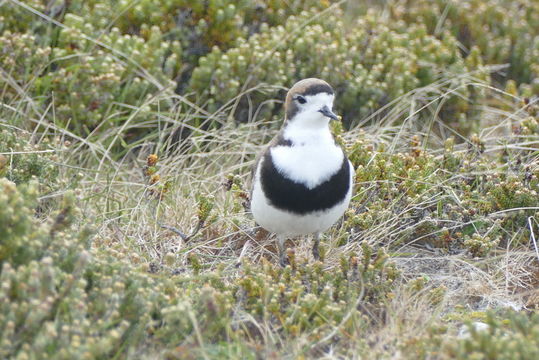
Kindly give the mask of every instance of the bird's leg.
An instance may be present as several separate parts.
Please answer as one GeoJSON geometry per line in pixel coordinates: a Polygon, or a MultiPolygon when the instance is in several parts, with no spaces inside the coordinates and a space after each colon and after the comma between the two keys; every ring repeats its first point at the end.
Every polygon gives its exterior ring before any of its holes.
{"type": "Polygon", "coordinates": [[[277,236],[277,243],[279,255],[279,263],[282,268],[286,267],[287,263],[286,252],[285,245],[286,237],[282,236],[277,236]]]}
{"type": "Polygon", "coordinates": [[[319,248],[320,236],[320,232],[319,234],[318,232],[314,234],[313,238],[314,244],[313,242],[312,253],[315,260],[320,260],[319,248]]]}

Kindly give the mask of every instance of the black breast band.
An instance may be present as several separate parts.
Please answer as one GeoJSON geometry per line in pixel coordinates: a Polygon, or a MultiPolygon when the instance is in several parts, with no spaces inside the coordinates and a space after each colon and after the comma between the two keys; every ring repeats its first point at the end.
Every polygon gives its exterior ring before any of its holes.
{"type": "Polygon", "coordinates": [[[339,170],[327,180],[314,188],[310,189],[303,185],[287,178],[277,170],[272,160],[271,151],[268,150],[264,157],[260,175],[260,179],[263,191],[271,204],[279,209],[302,215],[316,211],[325,210],[330,208],[338,204],[344,200],[350,188],[350,167],[347,159],[344,155],[342,164],[339,170]]]}

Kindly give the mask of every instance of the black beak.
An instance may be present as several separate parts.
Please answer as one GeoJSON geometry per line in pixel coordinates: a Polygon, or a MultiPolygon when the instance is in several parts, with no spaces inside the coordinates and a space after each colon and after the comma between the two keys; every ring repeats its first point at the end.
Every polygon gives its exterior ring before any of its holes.
{"type": "Polygon", "coordinates": [[[320,112],[325,116],[329,118],[334,120],[338,120],[338,119],[337,115],[332,112],[329,108],[328,106],[324,106],[318,111],[320,112]]]}

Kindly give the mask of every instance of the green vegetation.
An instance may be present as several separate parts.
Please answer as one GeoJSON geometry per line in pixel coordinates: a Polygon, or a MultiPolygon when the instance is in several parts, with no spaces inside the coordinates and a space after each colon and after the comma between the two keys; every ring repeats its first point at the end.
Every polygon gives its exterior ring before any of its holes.
{"type": "Polygon", "coordinates": [[[349,1],[188,1],[184,0],[136,1],[4,1],[0,3],[0,357],[17,359],[128,358],[327,358],[530,359],[538,357],[539,125],[539,6],[533,0],[457,0],[370,2],[368,6],[349,1]],[[309,238],[287,242],[289,267],[279,268],[273,238],[255,226],[247,210],[249,168],[256,154],[281,125],[283,90],[303,77],[322,77],[337,89],[336,111],[343,116],[343,124],[334,124],[335,137],[346,149],[356,169],[356,194],[343,220],[323,236],[320,263],[311,258],[309,238]]]}
{"type": "Polygon", "coordinates": [[[422,357],[433,356],[442,359],[532,359],[538,357],[537,337],[539,329],[539,319],[536,313],[529,316],[519,313],[506,311],[499,313],[490,312],[485,315],[484,329],[479,330],[477,322],[467,321],[466,327],[458,339],[450,339],[444,338],[441,329],[432,329],[428,341],[410,342],[407,354],[415,356],[419,353],[422,357]]]}

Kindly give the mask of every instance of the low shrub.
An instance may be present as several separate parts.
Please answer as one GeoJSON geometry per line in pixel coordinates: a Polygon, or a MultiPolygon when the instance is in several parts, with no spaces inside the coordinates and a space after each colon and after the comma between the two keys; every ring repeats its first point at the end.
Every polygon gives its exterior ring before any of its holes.
{"type": "Polygon", "coordinates": [[[413,1],[397,2],[389,8],[395,24],[406,28],[412,23],[425,24],[429,33],[442,38],[450,34],[456,37],[463,46],[463,53],[467,53],[474,47],[478,48],[486,64],[508,64],[509,68],[499,73],[498,78],[502,80],[512,79],[524,84],[533,82],[536,94],[539,90],[539,84],[536,80],[539,75],[539,64],[537,60],[539,53],[539,22],[537,15],[539,8],[538,2],[532,0],[508,1],[493,1],[475,0],[457,1],[453,0],[419,1],[413,1]]]}
{"type": "Polygon", "coordinates": [[[539,315],[535,312],[527,313],[507,310],[498,312],[491,311],[486,313],[483,328],[478,328],[477,324],[469,320],[466,324],[466,330],[459,336],[447,333],[447,329],[442,326],[433,328],[430,335],[414,339],[404,346],[406,355],[412,357],[446,359],[533,359],[539,356],[538,336],[539,332],[539,315]]]}
{"type": "MultiPolygon", "coordinates": [[[[0,241],[0,356],[21,358],[48,357],[71,358],[98,358],[165,355],[170,358],[198,356],[208,351],[225,354],[232,351],[243,356],[252,356],[261,342],[283,354],[294,351],[290,344],[306,339],[310,342],[322,344],[330,338],[335,344],[335,329],[355,333],[383,315],[384,306],[392,297],[391,289],[399,274],[382,250],[375,252],[365,243],[360,254],[343,254],[340,268],[332,272],[324,271],[322,264],[298,262],[291,256],[291,265],[284,269],[268,263],[256,266],[246,263],[237,272],[227,273],[220,269],[198,275],[190,274],[171,276],[163,272],[155,274],[148,264],[131,258],[128,249],[117,243],[102,249],[93,247],[90,227],[78,224],[81,215],[75,204],[76,198],[72,192],[67,192],[57,209],[43,222],[34,217],[39,192],[35,181],[17,186],[5,178],[0,180],[0,227],[6,231],[0,241]],[[273,345],[267,336],[281,336],[287,341],[281,346],[273,345]]],[[[316,353],[317,347],[304,352],[316,353]]]]}
{"type": "MultiPolygon", "coordinates": [[[[202,97],[200,101],[207,101],[210,110],[214,111],[225,105],[239,105],[235,110],[236,119],[245,121],[252,118],[257,109],[248,104],[259,104],[271,94],[275,94],[275,87],[288,87],[301,78],[318,77],[327,80],[337,91],[336,111],[342,113],[345,123],[350,126],[400,96],[416,88],[432,85],[442,94],[444,87],[456,87],[458,95],[446,104],[457,114],[466,114],[470,95],[466,86],[460,86],[459,78],[455,78],[450,85],[434,85],[440,81],[458,74],[477,72],[476,76],[488,79],[480,64],[464,61],[460,53],[456,39],[449,34],[441,39],[428,35],[425,26],[415,24],[404,29],[394,30],[373,13],[360,17],[351,24],[346,24],[341,10],[337,8],[330,13],[318,16],[311,12],[303,12],[297,16],[290,16],[285,24],[270,28],[264,26],[259,33],[248,38],[238,38],[236,47],[225,51],[215,46],[208,55],[201,58],[190,80],[190,88],[202,97]],[[256,91],[240,96],[245,91],[254,87],[256,91]]],[[[275,109],[273,104],[264,104],[261,115],[266,117],[275,109]]]]}

